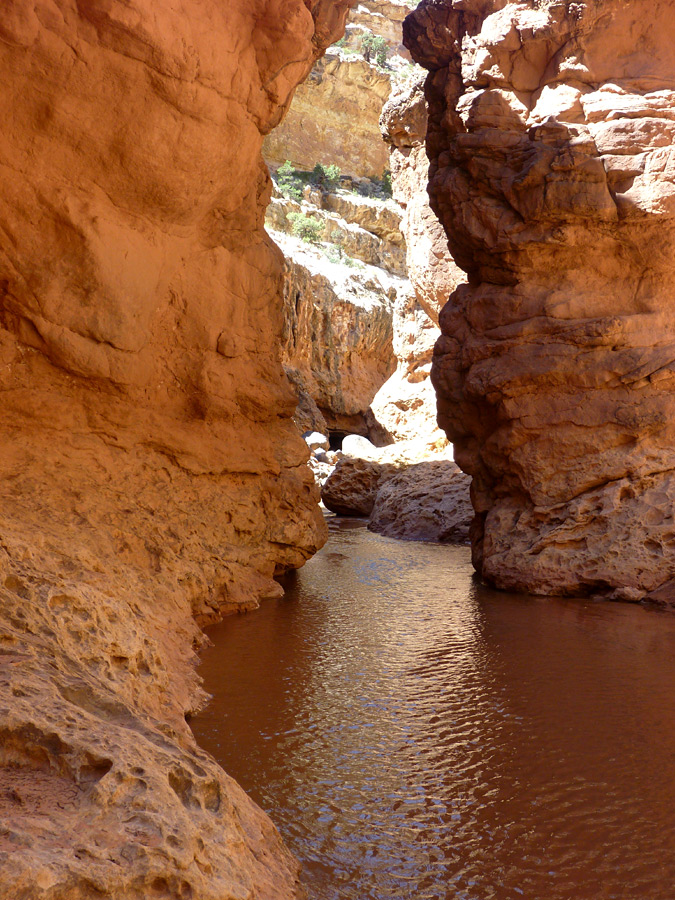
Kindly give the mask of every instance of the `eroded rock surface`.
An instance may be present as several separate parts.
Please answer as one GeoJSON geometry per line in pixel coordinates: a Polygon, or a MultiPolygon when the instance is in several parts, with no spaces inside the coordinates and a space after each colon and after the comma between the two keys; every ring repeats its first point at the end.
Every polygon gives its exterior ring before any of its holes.
{"type": "Polygon", "coordinates": [[[284,285],[285,324],[282,347],[284,362],[293,380],[318,408],[329,430],[366,430],[365,415],[377,391],[394,369],[396,364],[393,349],[392,309],[400,280],[375,267],[365,266],[351,268],[327,258],[323,247],[311,245],[280,232],[271,232],[286,255],[286,275],[284,285]]]}
{"type": "Polygon", "coordinates": [[[305,561],[326,539],[304,443],[291,420],[297,399],[281,367],[283,258],[262,227],[271,184],[259,153],[263,137],[279,120],[296,86],[343,27],[347,0],[257,0],[169,5],[142,0],[72,3],[68,0],[13,0],[0,20],[1,131],[0,138],[0,597],[0,693],[4,710],[0,748],[0,881],[2,896],[78,900],[82,898],[287,898],[300,896],[296,866],[269,821],[196,745],[183,716],[203,701],[194,670],[197,625],[281,591],[271,576],[305,561]]]}
{"type": "Polygon", "coordinates": [[[631,0],[531,2],[425,0],[405,25],[405,39],[415,59],[430,71],[425,91],[431,112],[428,139],[431,204],[448,231],[452,254],[470,277],[443,310],[433,376],[439,395],[440,422],[455,443],[458,464],[472,476],[478,523],[474,537],[475,564],[485,578],[502,587],[544,593],[605,592],[635,600],[669,585],[675,573],[674,339],[672,290],[675,195],[673,140],[675,133],[675,20],[670,2],[631,0]]]}
{"type": "Polygon", "coordinates": [[[469,491],[470,479],[453,461],[445,459],[435,459],[413,463],[401,468],[380,484],[371,512],[368,526],[371,530],[395,539],[458,544],[468,543],[473,515],[469,491]]]}
{"type": "Polygon", "coordinates": [[[388,152],[380,138],[378,123],[380,113],[391,92],[394,79],[409,66],[404,57],[410,59],[402,43],[402,22],[411,9],[404,0],[361,0],[350,13],[345,34],[339,45],[331,47],[325,57],[319,60],[310,75],[297,91],[291,108],[283,124],[265,139],[264,156],[273,166],[282,165],[288,158],[294,165],[310,170],[318,163],[337,165],[344,174],[360,177],[381,177],[388,164],[388,152]],[[363,36],[383,38],[388,62],[386,67],[364,58],[362,43],[363,36]]]}
{"type": "Polygon", "coordinates": [[[470,479],[449,457],[447,449],[444,455],[438,448],[427,448],[418,441],[407,441],[383,448],[364,448],[363,455],[343,455],[322,487],[322,501],[327,508],[338,515],[368,517],[371,530],[396,539],[454,543],[467,543],[474,516],[469,494],[470,479]]]}
{"type": "Polygon", "coordinates": [[[387,165],[387,150],[379,139],[376,125],[380,111],[391,90],[390,76],[362,59],[335,48],[318,62],[307,81],[297,91],[290,111],[282,126],[271,134],[265,142],[265,157],[270,163],[281,164],[288,158],[296,165],[312,169],[316,163],[337,165],[343,173],[367,177],[380,176],[387,165]],[[340,137],[349,134],[347,141],[340,137]]]}
{"type": "Polygon", "coordinates": [[[394,311],[394,348],[397,359],[397,370],[379,391],[372,404],[373,416],[392,440],[408,440],[424,437],[430,445],[444,441],[436,421],[437,408],[435,392],[430,378],[433,349],[440,332],[438,321],[440,310],[452,292],[464,279],[464,274],[454,262],[449,252],[444,229],[430,208],[426,189],[429,165],[425,149],[427,113],[423,91],[424,73],[420,71],[394,91],[383,109],[380,122],[385,141],[389,144],[393,193],[403,212],[401,226],[407,251],[406,266],[411,288],[408,292],[399,294],[394,311]]]}

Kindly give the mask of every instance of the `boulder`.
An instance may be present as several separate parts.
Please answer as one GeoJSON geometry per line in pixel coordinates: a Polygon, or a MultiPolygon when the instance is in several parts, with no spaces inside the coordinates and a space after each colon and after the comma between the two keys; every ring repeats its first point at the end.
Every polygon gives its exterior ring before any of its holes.
{"type": "Polygon", "coordinates": [[[379,487],[385,471],[391,471],[391,466],[384,470],[383,465],[375,461],[358,457],[343,456],[324,484],[321,493],[323,503],[327,509],[341,516],[357,516],[366,517],[371,514],[379,487]]]}
{"type": "Polygon", "coordinates": [[[448,543],[469,543],[470,529],[474,514],[469,491],[471,479],[461,471],[455,463],[449,460],[435,460],[411,464],[381,478],[370,516],[369,526],[371,530],[395,539],[448,543]]]}
{"type": "Polygon", "coordinates": [[[328,438],[323,434],[316,432],[307,432],[302,436],[311,452],[319,449],[328,450],[330,449],[330,443],[328,438]]]}
{"type": "Polygon", "coordinates": [[[371,458],[344,455],[323,485],[321,499],[327,508],[338,515],[369,517],[369,528],[391,538],[438,542],[468,543],[471,524],[474,516],[469,494],[470,478],[464,474],[452,460],[432,453],[417,444],[407,443],[377,450],[373,446],[371,458]]]}
{"type": "Polygon", "coordinates": [[[373,443],[363,436],[354,434],[350,434],[345,437],[342,442],[341,450],[344,455],[350,457],[356,457],[364,459],[371,459],[379,457],[379,450],[373,443]]]}

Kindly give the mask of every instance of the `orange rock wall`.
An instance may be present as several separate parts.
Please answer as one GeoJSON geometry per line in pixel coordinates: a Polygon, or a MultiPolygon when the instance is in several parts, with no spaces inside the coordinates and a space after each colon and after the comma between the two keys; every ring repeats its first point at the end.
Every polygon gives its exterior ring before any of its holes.
{"type": "Polygon", "coordinates": [[[193,0],[176,5],[139,0],[9,0],[0,18],[0,346],[0,694],[6,713],[0,736],[0,847],[2,895],[59,898],[104,897],[281,898],[300,896],[296,867],[267,819],[194,743],[183,715],[203,702],[194,670],[197,625],[281,591],[272,575],[303,563],[326,539],[304,444],[291,422],[295,400],[280,361],[282,256],[262,228],[271,185],[260,155],[263,136],[280,121],[296,86],[343,28],[350,0],[193,0]]]}
{"type": "Polygon", "coordinates": [[[484,577],[501,587],[543,593],[604,592],[618,598],[672,600],[675,569],[675,452],[675,398],[673,305],[675,184],[675,19],[666,0],[557,0],[553,2],[490,0],[424,0],[405,25],[405,41],[415,58],[430,71],[425,90],[431,113],[428,138],[431,203],[449,235],[451,253],[469,276],[441,313],[442,337],[437,345],[433,375],[439,398],[440,421],[455,444],[457,461],[473,478],[475,564],[484,577]]]}

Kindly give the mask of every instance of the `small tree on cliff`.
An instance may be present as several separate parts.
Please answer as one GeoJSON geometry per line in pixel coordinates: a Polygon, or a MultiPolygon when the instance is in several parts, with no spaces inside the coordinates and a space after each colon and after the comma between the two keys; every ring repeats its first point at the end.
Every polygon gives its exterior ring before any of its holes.
{"type": "Polygon", "coordinates": [[[302,201],[302,195],[301,182],[294,167],[291,164],[290,160],[286,160],[282,166],[277,170],[276,180],[279,191],[287,198],[298,201],[302,201]]]}
{"type": "Polygon", "coordinates": [[[371,32],[366,31],[361,39],[361,52],[365,60],[369,62],[374,62],[381,67],[385,67],[387,60],[387,43],[383,36],[377,36],[371,32]]]}
{"type": "Polygon", "coordinates": [[[335,191],[339,185],[341,172],[337,165],[331,165],[325,166],[317,162],[312,172],[311,179],[312,183],[324,190],[329,191],[335,191]]]}
{"type": "Polygon", "coordinates": [[[322,223],[318,220],[302,213],[290,213],[287,218],[291,223],[292,229],[292,233],[307,243],[319,243],[323,235],[324,228],[322,223]]]}

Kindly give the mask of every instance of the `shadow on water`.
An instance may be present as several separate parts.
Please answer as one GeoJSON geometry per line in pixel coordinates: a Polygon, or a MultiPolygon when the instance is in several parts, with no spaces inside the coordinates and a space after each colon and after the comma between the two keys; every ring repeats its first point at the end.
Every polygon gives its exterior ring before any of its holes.
{"type": "Polygon", "coordinates": [[[302,863],[310,896],[319,900],[445,900],[510,900],[521,896],[533,900],[675,900],[675,715],[675,619],[634,607],[584,601],[543,600],[492,591],[475,582],[467,548],[397,542],[369,533],[361,523],[332,524],[329,545],[287,582],[287,595],[250,615],[231,618],[209,631],[214,644],[205,654],[201,671],[214,702],[191,723],[198,740],[271,816],[302,863]]]}

